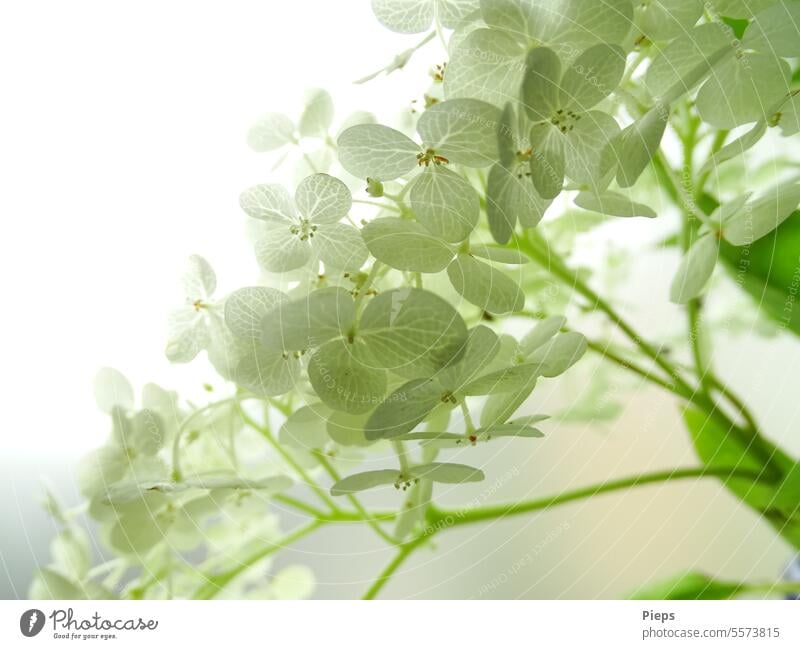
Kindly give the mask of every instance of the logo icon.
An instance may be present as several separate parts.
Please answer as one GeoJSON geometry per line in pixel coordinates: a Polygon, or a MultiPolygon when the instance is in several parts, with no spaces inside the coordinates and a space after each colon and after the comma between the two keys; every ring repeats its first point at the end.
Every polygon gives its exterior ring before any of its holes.
{"type": "Polygon", "coordinates": [[[31,637],[35,636],[43,629],[45,622],[45,615],[40,609],[29,609],[23,613],[20,619],[20,629],[23,635],[27,637],[31,637]]]}

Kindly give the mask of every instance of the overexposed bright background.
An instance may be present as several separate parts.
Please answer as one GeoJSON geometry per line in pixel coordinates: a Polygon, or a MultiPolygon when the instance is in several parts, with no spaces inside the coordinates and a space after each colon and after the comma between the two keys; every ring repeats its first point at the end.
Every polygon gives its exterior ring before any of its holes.
{"type": "MultiPolygon", "coordinates": [[[[242,188],[270,179],[270,159],[249,150],[244,139],[248,127],[265,111],[283,111],[297,116],[306,87],[324,87],[335,95],[339,120],[358,107],[388,120],[425,92],[427,68],[443,56],[435,43],[403,71],[361,87],[351,81],[382,66],[419,39],[388,33],[373,17],[367,0],[332,2],[326,0],[114,3],[107,0],[26,0],[0,8],[0,262],[3,312],[0,350],[3,414],[0,513],[5,521],[0,596],[23,596],[35,559],[44,559],[52,528],[35,506],[40,476],[48,476],[68,503],[77,499],[71,476],[78,457],[105,440],[109,422],[94,409],[91,380],[100,366],[119,367],[138,388],[148,380],[190,392],[210,377],[195,365],[175,368],[164,359],[166,313],[180,302],[179,275],[187,256],[200,253],[217,269],[221,293],[252,282],[258,273],[237,201],[242,188]]],[[[774,578],[789,554],[785,545],[715,484],[682,484],[663,491],[647,490],[537,517],[453,534],[442,541],[442,561],[422,554],[386,593],[391,596],[464,597],[622,595],[641,579],[695,565],[729,575],[774,578]]],[[[573,427],[561,446],[550,446],[536,458],[527,487],[501,483],[491,497],[510,499],[532,490],[543,493],[621,473],[693,462],[673,403],[643,388],[613,431],[573,427]]],[[[768,429],[785,443],[795,442],[798,419],[790,368],[798,358],[795,341],[730,342],[720,361],[739,387],[763,408],[768,429]]],[[[323,596],[354,596],[389,556],[371,551],[372,538],[337,530],[331,546],[351,549],[350,561],[316,561],[323,596]],[[360,546],[370,555],[358,560],[360,546]]],[[[670,271],[629,299],[656,300],[659,309],[644,310],[645,321],[658,325],[681,315],[665,305],[670,271]]],[[[311,562],[317,546],[303,546],[311,562]]],[[[501,460],[494,475],[504,475],[501,460]]]]}

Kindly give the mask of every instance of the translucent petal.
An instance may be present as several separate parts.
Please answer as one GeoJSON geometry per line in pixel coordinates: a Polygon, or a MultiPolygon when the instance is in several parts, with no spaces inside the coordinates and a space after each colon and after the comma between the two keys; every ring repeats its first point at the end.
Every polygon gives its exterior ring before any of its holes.
{"type": "Polygon", "coordinates": [[[437,382],[429,379],[415,379],[400,387],[382,401],[370,416],[364,430],[365,435],[368,440],[392,438],[410,432],[429,415],[434,408],[442,402],[443,389],[437,382]]]}
{"type": "Polygon", "coordinates": [[[524,356],[528,356],[543,345],[552,339],[566,324],[566,319],[562,316],[551,316],[538,323],[520,342],[520,350],[524,356]]]}
{"type": "MultiPolygon", "coordinates": [[[[724,162],[732,159],[741,155],[757,144],[766,133],[768,126],[766,119],[759,121],[750,129],[739,137],[724,146],[712,156],[707,159],[697,174],[701,177],[706,174],[711,174],[720,165],[724,162]]],[[[783,126],[783,119],[781,123],[783,126]]]]}
{"type": "Polygon", "coordinates": [[[326,419],[330,414],[330,410],[321,403],[308,406],[304,406],[290,415],[281,427],[279,433],[279,441],[285,445],[306,450],[324,449],[328,442],[328,437],[326,429],[326,419]]]}
{"type": "Polygon", "coordinates": [[[544,199],[549,200],[555,198],[561,191],[563,186],[565,173],[565,138],[556,127],[549,124],[540,124],[532,127],[531,136],[532,154],[530,160],[530,170],[533,183],[539,195],[544,199]]]}
{"type": "Polygon", "coordinates": [[[192,307],[187,307],[171,312],[168,319],[168,337],[166,349],[166,356],[172,363],[182,363],[189,362],[195,358],[200,351],[207,348],[210,341],[209,331],[203,314],[197,311],[192,307]]]}
{"type": "Polygon", "coordinates": [[[186,268],[182,279],[184,291],[187,300],[193,301],[198,299],[205,300],[211,297],[216,289],[216,276],[214,271],[209,262],[199,255],[191,255],[188,260],[186,268]]]}
{"type": "Polygon", "coordinates": [[[240,196],[240,205],[243,211],[250,217],[270,222],[284,223],[296,221],[297,217],[293,202],[288,192],[283,186],[275,184],[260,184],[245,190],[240,196]]]}
{"type": "Polygon", "coordinates": [[[294,124],[287,116],[279,113],[267,113],[254,124],[248,132],[247,137],[248,145],[257,152],[266,152],[280,148],[294,140],[294,124]]]}
{"type": "Polygon", "coordinates": [[[559,108],[565,109],[570,108],[580,112],[586,112],[610,95],[619,85],[625,70],[625,54],[621,47],[601,43],[591,47],[578,56],[565,72],[561,81],[557,103],[559,108]]]}
{"type": "Polygon", "coordinates": [[[665,105],[657,104],[641,118],[629,126],[623,131],[616,147],[618,168],[616,176],[617,182],[621,187],[629,187],[634,185],[659,148],[669,119],[669,109],[665,105]]]}
{"type": "Polygon", "coordinates": [[[281,304],[274,312],[272,316],[264,320],[261,341],[264,348],[273,351],[294,350],[298,351],[317,346],[327,341],[340,336],[351,328],[355,319],[355,310],[352,295],[343,288],[331,287],[314,291],[304,298],[281,304]]]}
{"type": "Polygon", "coordinates": [[[287,296],[280,291],[266,287],[246,287],[236,291],[226,298],[224,312],[225,323],[234,335],[244,340],[251,341],[256,341],[260,339],[264,317],[280,304],[288,300],[287,296]]]}
{"type": "Polygon", "coordinates": [[[348,172],[359,178],[372,178],[383,181],[395,179],[408,173],[417,166],[417,155],[420,151],[420,147],[401,132],[379,124],[364,124],[354,126],[344,131],[338,139],[338,147],[339,161],[348,172]]]}
{"type": "Polygon", "coordinates": [[[101,411],[110,413],[116,406],[128,411],[134,407],[134,396],[133,389],[126,377],[120,372],[112,368],[102,368],[96,375],[94,381],[94,394],[97,405],[101,411]]]}
{"type": "Polygon", "coordinates": [[[635,16],[636,25],[643,35],[652,41],[662,41],[678,37],[697,23],[703,13],[704,0],[649,0],[636,7],[635,16]]]}
{"type": "Polygon", "coordinates": [[[385,395],[387,384],[386,373],[383,369],[368,367],[358,359],[365,355],[358,341],[351,343],[344,339],[337,339],[325,344],[314,353],[309,363],[308,370],[309,379],[318,397],[330,408],[356,414],[366,412],[374,408],[385,395]]]}
{"type": "Polygon", "coordinates": [[[325,137],[333,121],[334,111],[333,99],[325,89],[312,89],[306,92],[304,109],[299,120],[298,131],[302,137],[325,137]]]}
{"type": "Polygon", "coordinates": [[[540,197],[530,178],[526,176],[521,177],[498,164],[494,164],[490,171],[487,184],[486,203],[487,218],[492,236],[498,243],[503,244],[508,242],[518,219],[523,227],[535,227],[541,219],[550,203],[540,197]]]}
{"type": "Polygon", "coordinates": [[[517,365],[513,365],[484,375],[470,382],[461,389],[462,393],[469,396],[478,396],[503,393],[514,395],[519,395],[525,392],[528,386],[537,377],[541,375],[541,367],[536,363],[524,363],[517,365]]]}
{"type": "Polygon", "coordinates": [[[434,235],[448,242],[457,243],[467,238],[475,227],[478,221],[480,206],[479,197],[471,185],[460,176],[447,169],[434,166],[418,176],[413,180],[408,191],[409,204],[418,221],[434,235]]]}
{"type": "Polygon", "coordinates": [[[296,386],[300,375],[300,362],[293,354],[264,350],[257,342],[253,347],[252,352],[241,358],[233,370],[232,377],[233,381],[255,394],[262,396],[278,396],[290,391],[296,386]]]}
{"type": "Polygon", "coordinates": [[[608,114],[598,111],[591,111],[583,114],[580,119],[565,136],[565,159],[566,175],[576,182],[587,185],[592,191],[601,192],[607,187],[616,169],[617,161],[611,143],[620,135],[620,129],[615,119],[608,114]]]}
{"type": "Polygon", "coordinates": [[[399,470],[395,469],[386,469],[363,472],[346,477],[334,484],[331,488],[331,494],[334,496],[339,496],[356,493],[377,487],[396,483],[401,478],[399,470]]]}
{"type": "Polygon", "coordinates": [[[748,245],[774,230],[796,210],[800,201],[800,184],[790,182],[777,185],[757,198],[749,202],[723,222],[723,237],[732,244],[738,246],[748,245]]]}
{"type": "Polygon", "coordinates": [[[470,167],[485,167],[493,163],[498,157],[497,131],[500,123],[501,111],[491,104],[478,100],[465,98],[449,100],[435,104],[421,115],[417,128],[426,146],[444,156],[451,162],[470,167]]]}
{"type": "Polygon", "coordinates": [[[390,217],[373,220],[363,228],[362,234],[370,253],[378,260],[396,269],[430,273],[442,271],[453,258],[453,250],[440,239],[434,236],[422,225],[404,219],[390,217]]]}
{"type": "Polygon", "coordinates": [[[537,371],[528,371],[525,375],[525,380],[518,385],[515,390],[496,394],[491,394],[484,404],[480,418],[481,427],[485,427],[504,423],[517,411],[528,398],[535,387],[539,375],[537,371]]]}
{"type": "Polygon", "coordinates": [[[429,28],[433,20],[434,14],[434,0],[372,0],[372,8],[375,15],[382,24],[389,29],[396,32],[409,34],[422,32],[429,28]]]}
{"type": "Polygon", "coordinates": [[[473,304],[485,311],[495,314],[502,314],[521,310],[525,303],[525,296],[520,286],[504,273],[490,265],[477,260],[469,254],[460,253],[447,269],[448,275],[456,291],[473,304]]]}
{"type": "Polygon", "coordinates": [[[712,234],[706,234],[698,239],[684,256],[672,283],[670,293],[670,301],[679,304],[685,304],[701,294],[712,274],[717,261],[718,251],[718,242],[712,234]]]}
{"type": "Polygon", "coordinates": [[[522,98],[523,106],[529,118],[534,121],[549,120],[561,108],[560,87],[562,76],[562,69],[561,62],[557,54],[551,49],[544,47],[539,47],[530,51],[526,59],[525,72],[522,84],[522,98]]]}
{"type": "Polygon", "coordinates": [[[456,28],[462,20],[470,14],[478,10],[480,6],[480,0],[436,0],[436,8],[438,17],[442,25],[447,28],[456,28]]]}
{"type": "Polygon", "coordinates": [[[653,209],[645,205],[633,201],[626,195],[608,191],[600,194],[596,194],[589,192],[582,192],[578,194],[574,201],[576,205],[584,209],[606,215],[622,217],[642,217],[655,218],[657,215],[653,209]]]}
{"type": "Polygon", "coordinates": [[[443,369],[437,374],[436,379],[441,386],[451,392],[456,392],[465,384],[469,382],[483,372],[487,366],[497,354],[500,348],[500,342],[496,334],[486,326],[480,325],[470,331],[463,356],[443,369]]]}
{"type": "Polygon", "coordinates": [[[311,256],[311,248],[308,240],[302,240],[298,235],[293,233],[288,225],[271,227],[265,235],[255,243],[255,255],[260,265],[267,271],[279,273],[294,270],[307,264],[311,256]]]}
{"type": "Polygon", "coordinates": [[[750,18],[757,13],[769,6],[775,3],[775,0],[708,0],[709,6],[715,10],[719,15],[735,18],[750,18]]]}
{"type": "Polygon", "coordinates": [[[317,224],[337,223],[347,215],[352,205],[352,199],[350,191],[346,185],[340,180],[327,174],[319,173],[307,177],[298,185],[295,196],[295,202],[300,213],[307,219],[317,224]]]}
{"type": "Polygon", "coordinates": [[[310,240],[312,249],[327,267],[344,270],[355,271],[359,270],[366,260],[369,254],[360,231],[348,224],[341,223],[321,224],[310,240]]]}
{"type": "Polygon", "coordinates": [[[471,98],[482,100],[495,105],[501,105],[517,99],[524,71],[524,61],[525,49],[513,38],[504,32],[488,29],[477,29],[470,33],[463,41],[452,47],[451,54],[444,80],[444,91],[446,99],[471,98]]]}
{"type": "Polygon", "coordinates": [[[533,364],[539,365],[542,376],[549,377],[554,377],[563,373],[583,356],[587,349],[587,342],[585,337],[577,332],[566,332],[557,335],[546,343],[536,349],[528,355],[528,361],[533,364]]]}
{"type": "Polygon", "coordinates": [[[740,57],[731,57],[715,69],[715,73],[705,82],[698,93],[696,103],[698,112],[704,121],[719,129],[731,128],[769,116],[768,110],[780,97],[788,92],[791,74],[788,63],[771,55],[764,55],[756,53],[747,53],[740,57]]]}
{"type": "Polygon", "coordinates": [[[165,432],[164,425],[160,416],[156,412],[145,409],[136,413],[133,417],[131,423],[131,434],[129,438],[125,440],[127,446],[133,449],[138,453],[150,456],[154,455],[163,447],[165,439],[165,432]]]}
{"type": "Polygon", "coordinates": [[[327,422],[327,431],[331,439],[338,444],[345,446],[366,446],[372,443],[365,438],[364,429],[367,419],[366,414],[354,415],[340,411],[335,411],[331,415],[327,422]]]}
{"type": "Polygon", "coordinates": [[[449,303],[433,293],[421,289],[402,288],[383,292],[371,300],[365,309],[361,318],[359,335],[364,338],[377,365],[394,371],[402,376],[428,376],[442,367],[462,351],[467,335],[467,329],[463,319],[449,303]]]}
{"type": "Polygon", "coordinates": [[[346,130],[352,126],[368,124],[376,124],[377,120],[374,114],[366,111],[354,111],[347,116],[341,123],[339,126],[339,130],[336,135],[336,140],[346,130]]]}
{"type": "Polygon", "coordinates": [[[743,47],[780,57],[800,57],[800,6],[797,2],[784,0],[759,12],[748,27],[743,38],[743,47]]]}
{"type": "Polygon", "coordinates": [[[128,467],[129,461],[123,449],[115,445],[109,445],[96,450],[81,460],[78,470],[77,484],[82,494],[88,498],[104,492],[109,486],[119,481],[124,477],[128,467]]]}
{"type": "Polygon", "coordinates": [[[451,484],[455,484],[471,482],[478,482],[485,479],[484,473],[480,470],[463,464],[447,463],[431,463],[415,466],[410,469],[410,473],[414,478],[421,479],[427,479],[438,483],[451,484]]]}
{"type": "Polygon", "coordinates": [[[470,252],[473,256],[488,260],[493,262],[511,265],[523,265],[529,263],[530,259],[524,254],[513,248],[509,248],[491,245],[475,244],[470,247],[470,252]]]}

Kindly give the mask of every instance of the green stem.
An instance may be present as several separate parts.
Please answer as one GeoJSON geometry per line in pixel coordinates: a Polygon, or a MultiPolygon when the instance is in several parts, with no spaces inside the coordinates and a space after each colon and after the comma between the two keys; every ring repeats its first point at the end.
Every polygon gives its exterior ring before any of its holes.
{"type": "Polygon", "coordinates": [[[196,590],[190,599],[213,599],[227,584],[261,560],[311,533],[324,524],[320,521],[316,520],[292,532],[279,541],[261,548],[242,561],[237,567],[220,574],[212,575],[206,575],[207,583],[196,590]]]}
{"type": "Polygon", "coordinates": [[[368,600],[374,599],[411,553],[420,545],[424,542],[426,536],[421,536],[401,546],[397,553],[391,561],[384,569],[371,585],[361,599],[368,600]]]}

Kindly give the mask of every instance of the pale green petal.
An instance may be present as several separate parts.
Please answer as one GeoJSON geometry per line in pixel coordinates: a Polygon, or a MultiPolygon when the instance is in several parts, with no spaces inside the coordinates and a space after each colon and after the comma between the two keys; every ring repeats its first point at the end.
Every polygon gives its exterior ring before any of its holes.
{"type": "Polygon", "coordinates": [[[247,143],[254,151],[261,152],[271,151],[280,148],[294,140],[294,124],[287,116],[279,113],[267,113],[254,124],[247,133],[247,143]]]}
{"type": "Polygon", "coordinates": [[[442,271],[453,258],[453,250],[445,243],[433,235],[422,225],[404,219],[390,217],[373,220],[363,228],[362,234],[370,253],[378,260],[396,269],[431,273],[442,271]]]}
{"type": "Polygon", "coordinates": [[[634,185],[653,157],[658,150],[669,119],[669,110],[667,106],[658,104],[652,108],[641,118],[626,128],[622,133],[616,148],[616,156],[618,165],[616,179],[618,184],[622,187],[630,187],[634,185]]]}
{"type": "Polygon", "coordinates": [[[245,190],[240,196],[240,205],[244,212],[250,217],[270,222],[285,223],[295,221],[297,217],[294,205],[288,192],[283,186],[275,184],[260,184],[245,190]]]}
{"type": "Polygon", "coordinates": [[[351,271],[358,271],[366,260],[369,254],[360,231],[348,224],[341,223],[321,224],[310,240],[312,249],[327,267],[351,271]]]}
{"type": "Polygon", "coordinates": [[[513,395],[524,393],[534,379],[542,374],[542,368],[538,363],[525,363],[517,365],[513,365],[477,378],[461,388],[460,393],[469,396],[477,396],[506,393],[513,395]]]}
{"type": "Polygon", "coordinates": [[[429,28],[433,20],[434,14],[434,0],[372,0],[372,8],[375,15],[382,24],[389,29],[396,32],[409,34],[422,32],[429,28]]]}
{"type": "Polygon", "coordinates": [[[555,198],[561,191],[563,186],[565,173],[565,137],[557,128],[549,124],[540,124],[532,127],[530,138],[533,152],[530,159],[530,170],[533,183],[539,195],[544,199],[549,200],[555,198]]]}
{"type": "Polygon", "coordinates": [[[352,199],[350,191],[342,181],[327,174],[319,173],[307,177],[298,185],[295,196],[295,201],[298,209],[305,218],[317,224],[324,224],[337,223],[347,215],[352,205],[352,199]]]}
{"type": "Polygon", "coordinates": [[[488,264],[479,261],[468,254],[460,253],[447,269],[448,275],[456,291],[467,300],[481,309],[494,314],[502,314],[521,310],[525,303],[524,293],[517,283],[501,271],[488,264]]]}
{"type": "Polygon", "coordinates": [[[356,474],[346,477],[334,484],[331,488],[331,495],[335,496],[339,496],[356,493],[373,488],[397,483],[401,477],[399,470],[395,469],[386,469],[382,470],[369,471],[356,474]]]}
{"type": "Polygon", "coordinates": [[[590,111],[583,114],[572,130],[568,131],[565,138],[565,161],[566,175],[576,182],[587,185],[594,192],[604,191],[612,177],[617,165],[616,157],[612,144],[621,132],[615,119],[608,114],[598,111],[590,111]]]}
{"type": "Polygon", "coordinates": [[[582,334],[575,332],[559,333],[546,343],[536,349],[527,356],[529,362],[540,367],[541,375],[547,377],[554,377],[560,375],[579,360],[585,353],[587,349],[587,340],[582,334]]]}
{"type": "Polygon", "coordinates": [[[749,202],[726,219],[723,225],[723,237],[733,245],[740,246],[748,245],[773,231],[796,210],[800,201],[800,185],[795,182],[790,182],[777,185],[759,197],[749,202]]]}
{"type": "Polygon", "coordinates": [[[525,255],[517,250],[517,249],[491,245],[475,244],[470,247],[470,252],[473,256],[488,260],[497,263],[512,265],[523,265],[529,263],[530,259],[525,255]]]}
{"type": "Polygon", "coordinates": [[[279,441],[285,445],[306,450],[323,449],[329,441],[326,428],[326,419],[331,412],[324,404],[316,404],[302,407],[291,414],[279,429],[279,441]]]}
{"type": "Polygon", "coordinates": [[[333,99],[325,89],[312,89],[306,92],[304,109],[299,120],[298,131],[302,137],[325,137],[333,121],[334,111],[333,99]]]}
{"type": "Polygon", "coordinates": [[[704,4],[703,0],[650,0],[637,5],[635,13],[635,23],[642,34],[652,41],[668,40],[682,35],[690,28],[695,25],[703,13],[704,4]]]}
{"type": "MultiPolygon", "coordinates": [[[[521,177],[498,164],[494,164],[490,171],[487,184],[486,205],[487,218],[493,238],[502,245],[509,241],[517,221],[525,228],[535,227],[540,222],[550,202],[542,199],[534,186],[531,178],[527,176],[528,166],[520,167],[520,173],[525,172],[521,177]]],[[[507,263],[521,263],[519,262],[503,262],[507,263]]]]}
{"type": "MultiPolygon", "coordinates": [[[[706,174],[711,174],[720,165],[724,162],[735,158],[743,154],[757,144],[766,133],[768,128],[768,124],[766,119],[759,121],[751,128],[739,137],[725,145],[716,153],[707,159],[698,173],[701,178],[706,174]]],[[[781,119],[781,126],[784,127],[784,119],[781,119]]],[[[784,112],[783,117],[787,116],[784,112]]]]}
{"type": "Polygon", "coordinates": [[[195,358],[200,351],[207,348],[210,342],[208,327],[203,314],[199,312],[193,307],[185,307],[170,313],[168,320],[168,337],[166,349],[166,356],[172,363],[182,363],[189,362],[195,358]]]}
{"type": "Polygon", "coordinates": [[[182,278],[184,293],[188,301],[205,300],[211,297],[216,289],[216,276],[214,271],[209,262],[199,255],[191,255],[188,259],[186,268],[182,278]]]}
{"type": "Polygon", "coordinates": [[[775,3],[775,0],[708,0],[708,5],[720,15],[735,18],[750,18],[759,12],[775,3]]]}
{"type": "Polygon", "coordinates": [[[354,126],[344,131],[338,139],[338,147],[339,161],[348,172],[359,178],[372,178],[383,181],[395,179],[408,173],[417,166],[417,156],[422,148],[401,132],[379,124],[363,124],[354,126]]]}
{"type": "Polygon", "coordinates": [[[329,418],[327,422],[327,430],[328,434],[333,441],[343,446],[367,446],[373,443],[365,438],[364,430],[368,417],[366,414],[355,415],[341,411],[334,411],[329,418]]]}
{"type": "Polygon", "coordinates": [[[418,479],[426,479],[434,482],[448,484],[456,484],[472,482],[478,482],[484,480],[485,476],[481,470],[463,464],[447,463],[430,463],[415,466],[410,469],[411,476],[418,479]]]}
{"type": "Polygon", "coordinates": [[[446,157],[450,162],[470,167],[485,167],[493,163],[498,157],[497,132],[500,123],[501,111],[491,104],[478,100],[465,98],[449,100],[435,104],[423,113],[418,122],[418,131],[427,147],[434,149],[437,153],[446,157]]]}
{"type": "Polygon", "coordinates": [[[355,320],[355,310],[352,295],[343,288],[331,287],[314,291],[304,298],[281,304],[274,312],[273,316],[264,320],[261,341],[264,348],[272,351],[301,350],[317,346],[350,330],[355,320]]]}
{"type": "Polygon", "coordinates": [[[337,140],[344,131],[353,126],[368,124],[376,124],[377,120],[374,114],[366,111],[354,111],[343,120],[339,126],[339,129],[336,135],[337,140]]]}
{"type": "Polygon", "coordinates": [[[467,337],[467,330],[463,319],[448,302],[431,292],[419,289],[402,288],[383,292],[369,302],[361,318],[359,334],[367,343],[371,354],[378,366],[390,369],[403,376],[429,374],[435,372],[460,353],[467,337]]]}
{"type": "Polygon", "coordinates": [[[570,108],[581,113],[588,111],[610,95],[619,85],[625,70],[625,54],[621,47],[603,43],[592,46],[582,53],[566,70],[561,81],[557,102],[560,109],[570,108]]]}
{"type": "Polygon", "coordinates": [[[458,243],[467,238],[475,227],[478,221],[480,206],[478,195],[470,184],[460,176],[447,169],[434,166],[428,169],[413,180],[408,191],[409,204],[418,221],[437,237],[451,243],[458,243]]]}
{"type": "Polygon", "coordinates": [[[532,121],[550,120],[561,107],[560,87],[562,76],[562,65],[558,56],[552,49],[541,47],[530,51],[526,59],[525,72],[522,84],[522,100],[525,111],[532,121]]]}
{"type": "Polygon", "coordinates": [[[500,342],[496,334],[486,326],[480,325],[470,331],[463,356],[440,371],[436,377],[439,384],[451,392],[456,392],[465,384],[471,381],[485,371],[487,366],[494,358],[500,350],[500,342]]]}
{"type": "Polygon", "coordinates": [[[501,105],[517,99],[524,71],[524,48],[513,38],[504,32],[488,29],[477,29],[468,35],[464,40],[453,47],[444,80],[444,91],[446,99],[471,98],[482,100],[494,105],[501,105]]]}
{"type": "Polygon", "coordinates": [[[582,192],[577,195],[574,202],[578,206],[584,209],[606,215],[622,217],[643,217],[654,218],[658,215],[653,209],[647,206],[633,201],[627,196],[615,192],[607,191],[600,194],[589,192],[582,192]]]}
{"type": "Polygon", "coordinates": [[[116,445],[109,445],[97,449],[81,460],[77,470],[77,484],[82,494],[88,498],[95,496],[107,490],[109,486],[121,480],[127,472],[129,461],[127,456],[122,448],[116,445]]]}
{"type": "Polygon", "coordinates": [[[519,409],[528,398],[535,387],[539,376],[538,371],[528,371],[524,382],[513,391],[490,395],[486,401],[481,412],[480,420],[481,426],[485,427],[504,423],[519,409]]]}
{"type": "Polygon", "coordinates": [[[453,29],[458,26],[462,20],[470,14],[478,10],[480,6],[480,0],[436,0],[436,7],[439,20],[444,27],[453,29]]]}
{"type": "Polygon", "coordinates": [[[400,387],[383,400],[369,417],[364,430],[365,435],[368,440],[391,438],[410,432],[427,417],[436,406],[442,403],[443,389],[437,382],[429,379],[415,379],[400,387]]]}
{"type": "Polygon", "coordinates": [[[116,407],[126,410],[132,409],[134,405],[134,393],[129,381],[121,372],[112,368],[102,368],[96,375],[94,381],[94,393],[96,404],[101,411],[109,413],[116,407]]]}
{"type": "Polygon", "coordinates": [[[679,304],[686,304],[692,299],[700,295],[711,277],[717,260],[718,252],[718,242],[712,234],[705,234],[696,241],[684,256],[672,283],[670,293],[670,301],[679,304]]]}
{"type": "Polygon", "coordinates": [[[358,342],[350,343],[343,339],[338,339],[325,344],[314,353],[309,363],[308,370],[309,379],[315,391],[324,404],[334,410],[340,410],[354,414],[366,412],[374,408],[385,395],[387,384],[386,372],[382,369],[369,367],[359,360],[365,355],[358,342]]]}
{"type": "Polygon", "coordinates": [[[794,1],[783,0],[757,14],[745,32],[742,43],[745,48],[754,50],[780,57],[800,57],[800,4],[794,1]]]}
{"type": "Polygon", "coordinates": [[[731,128],[767,117],[769,108],[784,95],[788,92],[791,75],[789,65],[784,61],[769,54],[747,53],[739,57],[731,57],[715,69],[714,73],[704,84],[698,93],[696,103],[698,112],[704,121],[717,128],[723,129],[731,128]]]}
{"type": "Polygon", "coordinates": [[[523,355],[527,357],[558,334],[562,328],[566,326],[566,319],[562,316],[551,316],[538,323],[529,333],[524,336],[520,342],[520,350],[523,355]]]}
{"type": "Polygon", "coordinates": [[[302,267],[307,264],[311,256],[311,248],[308,240],[304,240],[290,230],[290,226],[272,226],[263,237],[255,243],[255,256],[260,265],[267,271],[278,273],[286,272],[302,267]]]}
{"type": "Polygon", "coordinates": [[[233,334],[240,339],[248,341],[256,341],[260,339],[264,317],[289,298],[283,293],[275,289],[266,287],[246,287],[236,291],[226,298],[224,310],[225,323],[233,334]]]}
{"type": "Polygon", "coordinates": [[[232,373],[232,380],[239,385],[260,396],[277,396],[287,393],[295,387],[299,379],[300,373],[300,364],[293,354],[265,350],[256,343],[251,352],[239,360],[232,373]]]}

